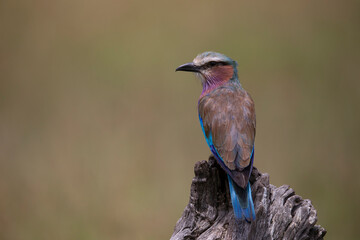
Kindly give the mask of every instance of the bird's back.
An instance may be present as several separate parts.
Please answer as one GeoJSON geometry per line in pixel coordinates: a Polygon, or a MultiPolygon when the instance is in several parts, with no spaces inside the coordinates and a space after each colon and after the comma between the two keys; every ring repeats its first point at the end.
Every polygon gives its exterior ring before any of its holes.
{"type": "Polygon", "coordinates": [[[245,188],[247,184],[251,169],[255,135],[255,113],[253,100],[247,92],[237,83],[230,82],[215,89],[206,95],[200,98],[198,105],[199,116],[204,133],[210,148],[220,164],[236,183],[240,187],[245,188]]]}

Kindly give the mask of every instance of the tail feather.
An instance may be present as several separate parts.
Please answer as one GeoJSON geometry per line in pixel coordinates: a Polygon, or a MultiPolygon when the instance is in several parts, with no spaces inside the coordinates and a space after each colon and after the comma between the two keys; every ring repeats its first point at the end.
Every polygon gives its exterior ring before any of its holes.
{"type": "Polygon", "coordinates": [[[236,219],[244,219],[244,217],[247,222],[250,222],[255,219],[255,213],[254,206],[251,193],[250,183],[248,182],[246,189],[243,189],[235,184],[229,175],[228,176],[229,186],[232,204],[233,205],[234,213],[236,219]]]}

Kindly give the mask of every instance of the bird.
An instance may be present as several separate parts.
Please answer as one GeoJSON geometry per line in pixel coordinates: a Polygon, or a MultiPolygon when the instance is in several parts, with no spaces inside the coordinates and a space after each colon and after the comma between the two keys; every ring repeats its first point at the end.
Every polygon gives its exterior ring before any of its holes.
{"type": "Polygon", "coordinates": [[[237,66],[237,62],[221,53],[213,52],[205,52],[196,56],[192,62],[181,65],[174,71],[180,71],[193,72],[201,81],[202,87],[202,91],[198,101],[198,113],[201,127],[207,143],[217,162],[226,173],[228,181],[231,200],[235,217],[238,220],[245,220],[250,223],[256,219],[254,206],[249,179],[251,174],[254,158],[254,145],[256,129],[256,119],[254,102],[250,95],[242,86],[238,78],[237,66]]]}

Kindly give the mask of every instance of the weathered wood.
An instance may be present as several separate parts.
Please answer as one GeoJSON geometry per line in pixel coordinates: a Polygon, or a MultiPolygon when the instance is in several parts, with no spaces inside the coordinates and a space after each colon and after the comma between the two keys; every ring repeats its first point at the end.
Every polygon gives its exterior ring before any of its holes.
{"type": "Polygon", "coordinates": [[[192,182],[189,202],[184,211],[181,217],[176,224],[171,240],[190,239],[206,240],[225,239],[290,239],[308,239],[313,240],[322,239],[326,233],[325,229],[319,225],[315,225],[317,221],[317,217],[316,210],[308,199],[303,199],[295,193],[287,184],[277,188],[269,183],[269,175],[260,173],[256,168],[254,168],[250,179],[256,214],[256,220],[251,223],[235,220],[231,203],[226,175],[213,157],[209,157],[209,161],[200,161],[195,164],[195,176],[192,182]]]}

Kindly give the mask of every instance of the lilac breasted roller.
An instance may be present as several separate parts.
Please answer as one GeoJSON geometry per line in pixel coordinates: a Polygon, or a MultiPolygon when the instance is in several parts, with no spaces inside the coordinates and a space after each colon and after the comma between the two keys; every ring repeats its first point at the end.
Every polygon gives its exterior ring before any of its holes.
{"type": "Polygon", "coordinates": [[[249,179],[252,170],[254,155],[254,146],[256,122],[254,103],[251,97],[242,87],[238,79],[237,68],[237,62],[222,54],[213,52],[204,52],[196,57],[193,62],[184,64],[178,67],[175,71],[187,71],[196,73],[197,77],[201,80],[203,89],[198,102],[198,111],[200,123],[203,132],[207,143],[220,166],[227,173],[231,198],[235,216],[238,219],[244,219],[249,222],[255,219],[255,214],[249,179]]]}

